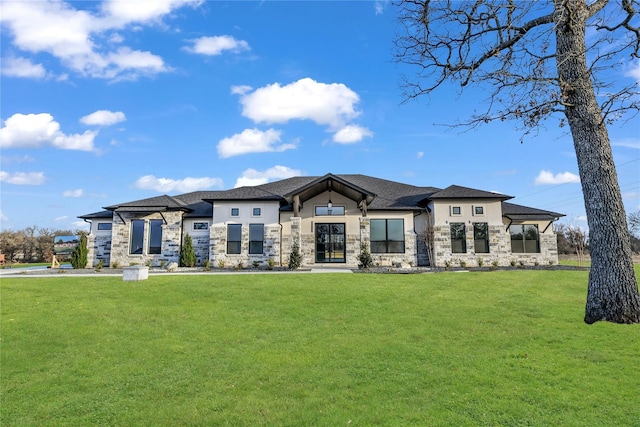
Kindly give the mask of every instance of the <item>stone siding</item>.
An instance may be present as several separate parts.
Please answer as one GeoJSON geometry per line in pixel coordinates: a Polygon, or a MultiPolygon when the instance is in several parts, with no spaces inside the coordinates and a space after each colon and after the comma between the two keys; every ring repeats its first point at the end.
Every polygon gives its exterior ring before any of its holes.
{"type": "Polygon", "coordinates": [[[94,235],[87,235],[88,259],[88,267],[96,267],[102,260],[105,267],[106,266],[110,266],[110,261],[111,247],[112,239],[110,235],[102,235],[98,236],[94,235]]]}
{"type": "Polygon", "coordinates": [[[110,260],[110,264],[112,267],[117,264],[121,267],[132,265],[143,265],[158,266],[172,262],[179,262],[182,230],[182,212],[163,212],[162,215],[155,213],[144,216],[124,213],[119,215],[114,215],[112,230],[112,238],[110,260]],[[130,242],[131,220],[138,219],[145,220],[145,228],[143,246],[143,254],[129,254],[130,242]],[[162,230],[161,254],[148,254],[149,238],[148,231],[150,219],[163,219],[162,230]]]}
{"type": "Polygon", "coordinates": [[[512,253],[510,235],[503,226],[493,226],[489,225],[489,253],[476,253],[474,250],[473,227],[466,227],[466,253],[452,253],[450,226],[444,226],[434,227],[434,250],[435,266],[442,267],[448,266],[457,267],[463,264],[469,267],[477,267],[481,259],[483,266],[506,266],[523,263],[525,265],[542,265],[557,264],[558,260],[557,251],[557,238],[555,234],[539,234],[540,248],[540,253],[512,253]]]}
{"type": "Polygon", "coordinates": [[[255,261],[261,266],[267,266],[271,259],[274,266],[281,266],[280,252],[281,248],[280,229],[280,225],[265,225],[264,229],[263,250],[263,254],[249,254],[249,225],[243,225],[241,235],[241,254],[227,254],[227,227],[225,224],[210,226],[210,232],[208,246],[208,254],[212,268],[221,268],[236,267],[242,265],[242,267],[251,267],[255,261]]]}

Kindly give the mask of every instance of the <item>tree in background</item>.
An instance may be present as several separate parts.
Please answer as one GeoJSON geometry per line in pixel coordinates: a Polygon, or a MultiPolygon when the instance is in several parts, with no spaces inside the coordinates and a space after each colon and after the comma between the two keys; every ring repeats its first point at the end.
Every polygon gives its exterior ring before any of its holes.
{"type": "Polygon", "coordinates": [[[194,267],[196,262],[196,257],[191,236],[188,234],[186,234],[184,240],[181,250],[180,255],[180,265],[184,267],[194,267]]]}
{"type": "Polygon", "coordinates": [[[432,93],[446,82],[458,83],[462,89],[474,84],[491,90],[485,111],[471,117],[464,125],[472,127],[494,121],[517,120],[525,136],[535,131],[544,119],[557,118],[560,126],[569,126],[575,149],[590,233],[591,264],[584,321],[589,324],[602,320],[620,323],[640,323],[640,296],[633,266],[629,232],[607,129],[607,125],[616,120],[626,118],[640,110],[637,82],[624,86],[618,78],[628,60],[640,58],[640,31],[637,12],[638,0],[555,0],[518,2],[514,0],[433,1],[428,0],[396,0],[404,32],[395,40],[397,61],[413,66],[418,75],[404,80],[405,96],[407,100],[432,93]]]}
{"type": "Polygon", "coordinates": [[[70,263],[74,269],[82,269],[87,267],[88,261],[88,255],[87,240],[86,233],[82,232],[80,235],[80,240],[78,244],[74,249],[71,255],[70,263]]]}

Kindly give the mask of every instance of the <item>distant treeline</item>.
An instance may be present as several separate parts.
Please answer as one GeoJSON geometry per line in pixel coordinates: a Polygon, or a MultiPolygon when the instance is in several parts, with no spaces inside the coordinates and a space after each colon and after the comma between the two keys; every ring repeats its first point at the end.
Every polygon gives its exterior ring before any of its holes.
{"type": "Polygon", "coordinates": [[[76,230],[56,230],[32,226],[19,231],[7,230],[0,231],[0,253],[5,254],[5,258],[7,262],[23,262],[27,263],[46,262],[50,262],[52,258],[54,246],[54,237],[62,235],[66,236],[73,235],[77,235],[87,232],[76,230]]]}

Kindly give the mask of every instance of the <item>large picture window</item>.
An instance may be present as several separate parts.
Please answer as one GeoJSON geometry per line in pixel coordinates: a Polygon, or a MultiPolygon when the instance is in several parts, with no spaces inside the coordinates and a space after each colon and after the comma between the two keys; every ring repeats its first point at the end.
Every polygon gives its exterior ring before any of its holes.
{"type": "Polygon", "coordinates": [[[227,243],[227,254],[240,254],[241,252],[242,224],[228,224],[227,243]]]}
{"type": "Polygon", "coordinates": [[[130,254],[143,254],[144,236],[144,227],[146,221],[142,220],[135,219],[131,221],[131,233],[130,250],[130,254]]]}
{"type": "Polygon", "coordinates": [[[474,223],[474,251],[477,253],[489,253],[489,240],[488,223],[474,223]]]}
{"type": "Polygon", "coordinates": [[[464,223],[450,223],[451,237],[451,243],[452,253],[467,253],[466,244],[466,228],[464,223]]]}
{"type": "Polygon", "coordinates": [[[374,253],[405,253],[404,228],[404,219],[371,219],[370,224],[371,252],[374,253]]]}
{"type": "Polygon", "coordinates": [[[529,224],[523,224],[521,225],[511,225],[509,229],[511,237],[511,247],[512,253],[540,253],[539,234],[537,225],[529,224]]]}
{"type": "Polygon", "coordinates": [[[162,238],[162,226],[163,220],[153,219],[149,221],[150,225],[149,243],[149,247],[148,254],[161,254],[162,238]]]}
{"type": "Polygon", "coordinates": [[[250,224],[249,229],[249,254],[263,254],[264,229],[264,224],[250,224]]]}

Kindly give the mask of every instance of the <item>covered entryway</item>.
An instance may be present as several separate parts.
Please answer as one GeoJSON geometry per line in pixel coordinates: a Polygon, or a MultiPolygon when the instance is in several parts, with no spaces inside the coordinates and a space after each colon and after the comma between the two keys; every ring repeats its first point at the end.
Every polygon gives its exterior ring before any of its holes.
{"type": "Polygon", "coordinates": [[[345,252],[345,223],[320,223],[315,226],[316,256],[315,259],[317,263],[346,263],[345,252]]]}

